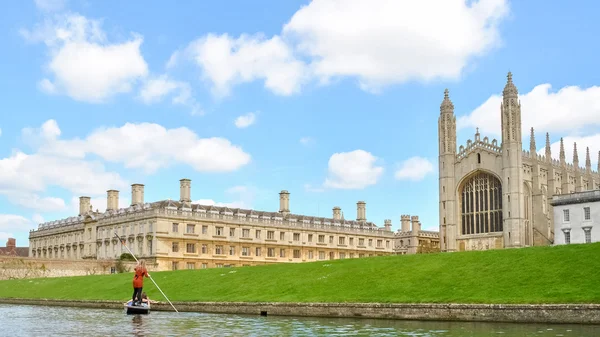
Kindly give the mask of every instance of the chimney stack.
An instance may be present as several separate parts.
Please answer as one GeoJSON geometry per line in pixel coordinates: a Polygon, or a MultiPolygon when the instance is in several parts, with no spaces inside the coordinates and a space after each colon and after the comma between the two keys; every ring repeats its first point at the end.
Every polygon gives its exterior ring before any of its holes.
{"type": "Polygon", "coordinates": [[[391,231],[392,221],[391,219],[385,219],[384,222],[384,226],[386,231],[391,231]]]}
{"type": "Polygon", "coordinates": [[[191,201],[191,180],[189,179],[181,179],[180,182],[180,202],[185,202],[190,203],[191,201]]]}
{"type": "Polygon", "coordinates": [[[86,196],[82,196],[78,199],[80,199],[79,206],[79,214],[80,216],[88,214],[90,212],[91,202],[91,198],[86,196]]]}
{"type": "Polygon", "coordinates": [[[144,203],[144,185],[142,184],[132,184],[132,191],[131,206],[139,205],[143,205],[144,203]]]}
{"type": "Polygon", "coordinates": [[[280,213],[285,216],[289,214],[290,213],[289,202],[289,197],[290,193],[286,190],[283,190],[279,193],[280,197],[280,206],[279,213],[280,213]]]}
{"type": "Polygon", "coordinates": [[[117,190],[108,190],[107,193],[107,207],[106,211],[114,211],[118,210],[119,206],[119,191],[117,190]]]}
{"type": "Polygon", "coordinates": [[[16,239],[14,238],[8,238],[6,245],[6,247],[10,253],[11,250],[16,248],[16,239]]]}
{"type": "Polygon", "coordinates": [[[358,201],[357,204],[357,221],[366,221],[366,203],[363,201],[358,201]]]}
{"type": "Polygon", "coordinates": [[[410,215],[401,215],[401,231],[404,232],[409,232],[410,230],[410,215]]]}
{"type": "Polygon", "coordinates": [[[333,209],[333,219],[336,220],[341,220],[341,208],[337,206],[336,205],[333,209]]]}
{"type": "Polygon", "coordinates": [[[421,225],[419,221],[419,217],[417,216],[413,216],[411,217],[412,227],[412,231],[413,235],[418,235],[421,229],[421,225]]]}

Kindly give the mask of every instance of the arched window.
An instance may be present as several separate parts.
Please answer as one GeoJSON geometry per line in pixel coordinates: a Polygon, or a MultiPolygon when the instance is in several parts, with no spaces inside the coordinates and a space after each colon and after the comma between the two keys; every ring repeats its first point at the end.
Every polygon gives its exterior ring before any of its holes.
{"type": "Polygon", "coordinates": [[[463,183],[460,191],[461,197],[461,227],[463,235],[496,232],[501,232],[503,229],[502,222],[502,191],[501,182],[494,176],[490,174],[482,172],[478,172],[469,178],[463,183]]]}

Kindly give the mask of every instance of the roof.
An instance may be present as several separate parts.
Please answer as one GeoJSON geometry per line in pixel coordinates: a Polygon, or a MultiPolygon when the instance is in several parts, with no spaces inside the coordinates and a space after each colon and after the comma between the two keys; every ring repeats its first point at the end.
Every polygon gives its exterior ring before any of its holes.
{"type": "Polygon", "coordinates": [[[13,248],[5,247],[0,247],[0,256],[11,256],[28,257],[29,255],[29,247],[17,247],[13,248]]]}

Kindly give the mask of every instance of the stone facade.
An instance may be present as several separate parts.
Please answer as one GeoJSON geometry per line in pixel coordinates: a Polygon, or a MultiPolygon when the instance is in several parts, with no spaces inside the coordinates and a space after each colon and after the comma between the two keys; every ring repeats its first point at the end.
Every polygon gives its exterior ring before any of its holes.
{"type": "Polygon", "coordinates": [[[592,170],[589,148],[586,152],[585,168],[580,166],[576,144],[572,164],[566,162],[562,137],[559,160],[552,158],[549,135],[546,134],[545,155],[538,155],[533,127],[531,131],[529,151],[523,151],[521,117],[521,105],[518,98],[518,91],[512,80],[512,74],[508,72],[508,79],[503,92],[503,100],[500,108],[502,137],[500,145],[496,139],[481,138],[478,129],[473,140],[468,140],[466,146],[456,147],[456,119],[453,105],[446,90],[442,101],[438,123],[439,145],[439,212],[441,247],[442,251],[456,251],[548,245],[553,243],[555,233],[553,210],[550,201],[554,195],[566,194],[600,188],[600,174],[592,170]]]}
{"type": "Polygon", "coordinates": [[[558,245],[574,243],[587,243],[600,242],[600,189],[593,191],[579,192],[566,195],[560,195],[554,196],[551,202],[554,213],[555,239],[554,244],[558,245]]]}
{"type": "MultiPolygon", "coordinates": [[[[401,227],[394,235],[394,253],[398,255],[427,253],[440,252],[440,245],[439,232],[421,230],[422,226],[418,216],[401,215],[401,227]]],[[[392,220],[385,220],[390,221],[390,225],[392,220]]]]}
{"type": "Polygon", "coordinates": [[[30,232],[30,254],[33,258],[112,260],[127,252],[115,234],[125,239],[127,245],[136,256],[151,260],[158,265],[158,270],[168,270],[244,266],[285,262],[289,263],[386,255],[393,254],[394,236],[390,224],[382,228],[366,220],[366,203],[362,201],[357,202],[357,221],[344,220],[338,207],[334,207],[332,219],[292,214],[289,207],[289,191],[280,192],[280,212],[271,212],[200,205],[191,203],[191,181],[183,178],[180,182],[180,201],[165,200],[144,204],[144,185],[132,184],[132,206],[118,210],[118,191],[112,190],[107,191],[107,208],[105,212],[92,211],[89,197],[80,197],[80,212],[78,216],[39,225],[38,229],[30,232]]]}

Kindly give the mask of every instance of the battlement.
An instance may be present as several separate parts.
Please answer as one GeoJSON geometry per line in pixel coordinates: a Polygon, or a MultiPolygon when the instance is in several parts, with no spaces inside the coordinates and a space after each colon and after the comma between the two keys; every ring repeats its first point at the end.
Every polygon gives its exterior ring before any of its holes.
{"type": "Polygon", "coordinates": [[[468,139],[466,147],[462,145],[459,148],[458,154],[456,156],[457,162],[464,158],[468,156],[468,154],[472,152],[477,149],[482,149],[499,154],[501,154],[501,146],[498,145],[498,141],[494,138],[490,144],[488,137],[484,137],[482,142],[479,137],[479,134],[477,133],[474,140],[468,139]]]}
{"type": "Polygon", "coordinates": [[[401,220],[410,220],[411,216],[409,215],[401,215],[401,220]]]}

